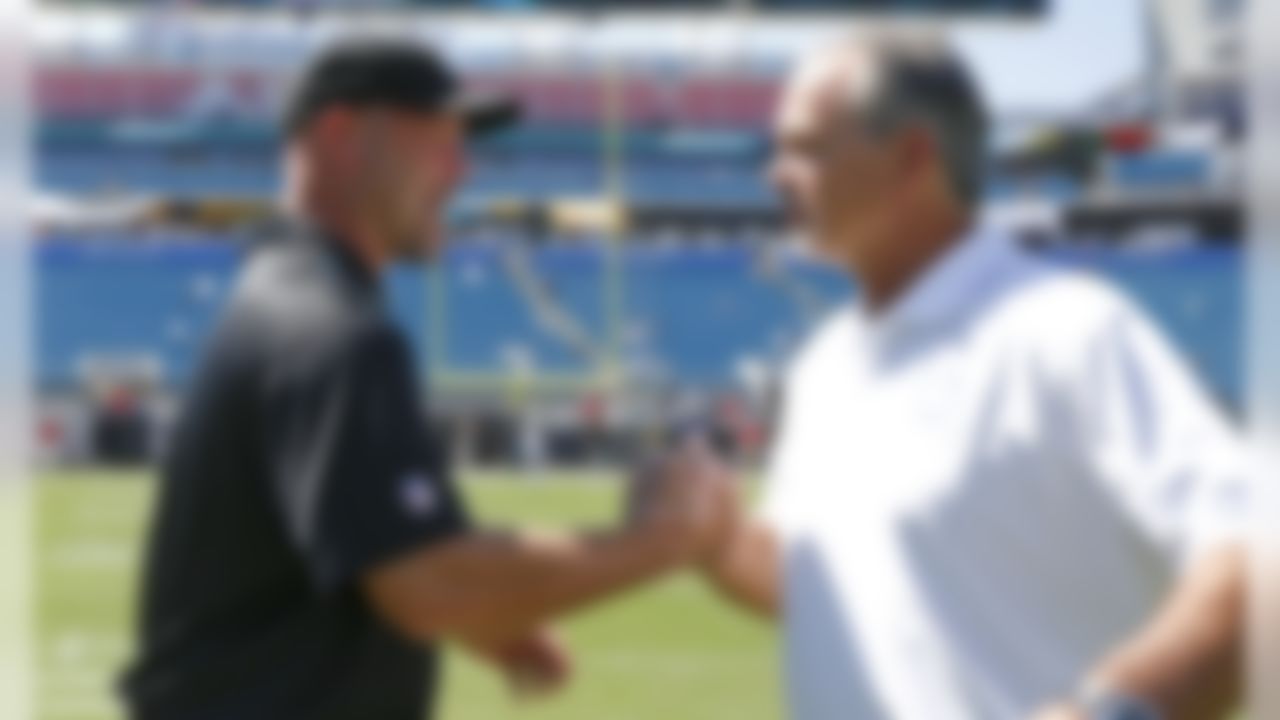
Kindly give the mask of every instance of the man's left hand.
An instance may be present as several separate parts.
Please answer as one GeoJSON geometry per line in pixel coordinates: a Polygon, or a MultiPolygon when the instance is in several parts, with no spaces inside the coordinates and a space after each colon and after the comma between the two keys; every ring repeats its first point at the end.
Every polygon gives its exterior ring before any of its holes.
{"type": "Polygon", "coordinates": [[[490,648],[475,648],[476,653],[505,674],[513,694],[520,698],[538,698],[548,696],[562,690],[572,677],[572,660],[567,648],[554,632],[548,629],[541,629],[525,637],[490,648]]]}

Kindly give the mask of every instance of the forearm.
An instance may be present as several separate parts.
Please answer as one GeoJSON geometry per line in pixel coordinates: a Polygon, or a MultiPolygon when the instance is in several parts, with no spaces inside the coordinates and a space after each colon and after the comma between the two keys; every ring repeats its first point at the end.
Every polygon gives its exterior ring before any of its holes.
{"type": "Polygon", "coordinates": [[[780,615],[782,606],[781,567],[779,543],[775,532],[759,520],[747,519],[736,531],[719,555],[708,564],[707,577],[720,594],[741,606],[768,619],[775,619],[780,615]]]}
{"type": "Polygon", "coordinates": [[[417,572],[399,573],[395,582],[421,584],[415,588],[402,587],[377,594],[413,598],[412,607],[399,609],[400,625],[410,625],[411,633],[423,639],[449,636],[475,643],[501,642],[524,634],[545,622],[606,599],[671,570],[679,564],[678,550],[637,532],[626,530],[614,533],[574,534],[553,532],[477,533],[422,552],[417,572]]]}
{"type": "Polygon", "coordinates": [[[1242,547],[1231,547],[1208,555],[1191,570],[1159,613],[1132,639],[1106,658],[1091,675],[1094,681],[1147,701],[1171,720],[1207,720],[1225,717],[1241,701],[1246,613],[1247,550],[1242,547]]]}

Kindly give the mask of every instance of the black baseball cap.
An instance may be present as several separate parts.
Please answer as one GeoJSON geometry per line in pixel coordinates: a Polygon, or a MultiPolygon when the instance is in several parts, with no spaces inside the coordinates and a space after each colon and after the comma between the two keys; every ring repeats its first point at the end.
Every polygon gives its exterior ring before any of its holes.
{"type": "Polygon", "coordinates": [[[380,106],[431,113],[454,113],[460,116],[472,136],[484,135],[513,125],[520,118],[520,107],[513,98],[503,96],[471,94],[463,91],[457,78],[436,52],[424,45],[405,40],[370,38],[344,41],[322,51],[305,69],[287,104],[282,121],[284,131],[288,136],[299,132],[321,111],[335,105],[380,106]]]}

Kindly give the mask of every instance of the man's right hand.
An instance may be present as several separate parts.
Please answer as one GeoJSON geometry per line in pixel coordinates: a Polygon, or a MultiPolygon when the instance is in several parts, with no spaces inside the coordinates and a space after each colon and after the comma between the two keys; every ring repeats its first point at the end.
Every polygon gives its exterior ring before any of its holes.
{"type": "MultiPolygon", "coordinates": [[[[475,530],[406,554],[375,568],[362,579],[367,598],[383,619],[406,635],[429,643],[451,637],[474,643],[489,639],[526,637],[545,624],[663,576],[667,571],[706,561],[729,534],[733,493],[729,476],[704,447],[688,445],[638,478],[632,493],[631,522],[622,528],[591,532],[475,530]]],[[[535,647],[544,659],[556,659],[545,644],[535,647]]]]}
{"type": "Polygon", "coordinates": [[[635,474],[626,506],[629,525],[650,535],[654,542],[668,548],[676,562],[684,564],[705,563],[716,554],[732,533],[741,513],[738,503],[735,478],[702,439],[690,439],[684,441],[669,454],[635,474]]]}
{"type": "Polygon", "coordinates": [[[748,516],[740,496],[740,489],[731,472],[703,441],[689,440],[638,474],[631,490],[628,508],[631,523],[654,536],[653,542],[667,543],[675,564],[693,565],[726,597],[766,618],[775,619],[781,611],[780,549],[777,535],[769,526],[748,516]]]}

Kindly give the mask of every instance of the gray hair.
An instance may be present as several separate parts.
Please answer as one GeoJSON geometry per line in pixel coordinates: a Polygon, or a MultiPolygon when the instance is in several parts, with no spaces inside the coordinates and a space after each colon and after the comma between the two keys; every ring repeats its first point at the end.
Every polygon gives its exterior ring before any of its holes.
{"type": "Polygon", "coordinates": [[[856,99],[867,127],[881,136],[910,127],[924,127],[935,139],[952,186],[961,200],[972,207],[980,201],[986,172],[989,120],[983,99],[964,62],[946,43],[922,36],[883,34],[858,40],[858,45],[867,49],[877,76],[871,96],[856,99]]]}

